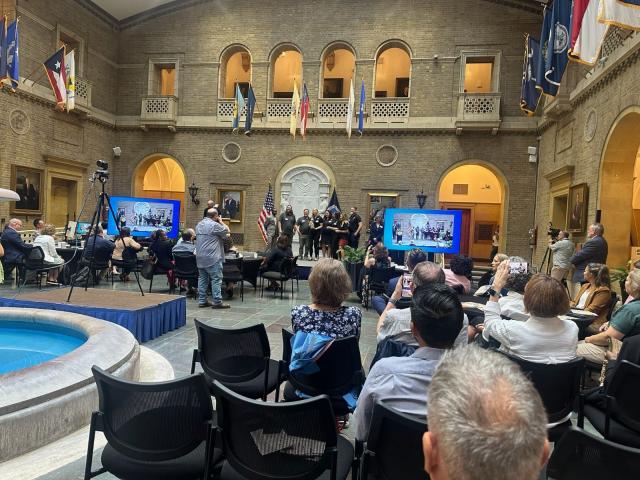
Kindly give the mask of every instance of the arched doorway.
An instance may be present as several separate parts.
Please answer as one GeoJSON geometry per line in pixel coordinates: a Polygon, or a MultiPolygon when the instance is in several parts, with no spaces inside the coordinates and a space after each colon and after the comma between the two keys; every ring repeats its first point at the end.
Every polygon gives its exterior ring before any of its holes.
{"type": "Polygon", "coordinates": [[[167,199],[176,200],[180,200],[180,216],[181,222],[184,221],[185,205],[185,186],[186,182],[183,168],[178,161],[167,155],[159,153],[150,156],[146,158],[139,164],[134,173],[132,190],[135,197],[167,199]]]}
{"type": "Polygon", "coordinates": [[[478,260],[487,260],[490,254],[492,246],[492,237],[498,226],[503,233],[500,237],[501,246],[505,245],[504,233],[506,233],[504,222],[505,203],[507,198],[506,183],[503,176],[496,170],[485,164],[479,163],[464,163],[451,167],[441,178],[438,190],[438,201],[441,209],[462,210],[461,254],[468,255],[478,260]]]}
{"type": "Polygon", "coordinates": [[[601,221],[605,228],[605,237],[609,243],[608,265],[614,267],[624,266],[630,257],[630,246],[640,244],[640,187],[636,176],[640,171],[640,106],[634,106],[623,111],[615,121],[609,132],[602,155],[599,179],[600,190],[598,198],[598,207],[601,211],[601,221]]]}

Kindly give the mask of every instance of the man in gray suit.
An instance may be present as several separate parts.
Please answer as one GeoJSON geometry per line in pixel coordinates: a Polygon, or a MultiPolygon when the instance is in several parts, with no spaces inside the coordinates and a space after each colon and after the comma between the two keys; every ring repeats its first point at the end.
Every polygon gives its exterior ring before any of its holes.
{"type": "Polygon", "coordinates": [[[606,264],[608,253],[608,245],[603,236],[604,232],[604,228],[602,224],[598,223],[593,223],[588,228],[587,232],[588,240],[582,245],[582,249],[571,257],[570,262],[575,268],[572,279],[574,288],[584,282],[584,270],[587,264],[594,263],[606,264]]]}

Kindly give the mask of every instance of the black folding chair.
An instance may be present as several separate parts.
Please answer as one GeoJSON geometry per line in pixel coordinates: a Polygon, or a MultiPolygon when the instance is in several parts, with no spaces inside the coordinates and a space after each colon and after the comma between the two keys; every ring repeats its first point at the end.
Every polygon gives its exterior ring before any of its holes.
{"type": "Polygon", "coordinates": [[[636,448],[640,448],[640,384],[640,366],[623,359],[617,367],[615,372],[608,382],[606,393],[604,410],[595,405],[586,404],[584,395],[580,396],[578,415],[578,426],[582,428],[585,416],[595,429],[607,439],[619,443],[636,448]]]}
{"type": "Polygon", "coordinates": [[[365,480],[369,478],[381,480],[428,480],[429,476],[424,472],[424,456],[422,446],[422,438],[427,429],[426,417],[421,418],[401,413],[388,406],[383,401],[377,401],[374,407],[367,442],[356,441],[356,456],[363,450],[360,480],[365,480]]]}
{"type": "Polygon", "coordinates": [[[218,432],[222,439],[222,446],[225,458],[219,478],[223,480],[244,478],[255,480],[285,479],[290,480],[309,480],[319,478],[346,479],[353,463],[354,449],[349,441],[337,433],[334,414],[329,399],[325,396],[287,403],[260,402],[243,397],[216,381],[213,386],[216,399],[218,432]]]}
{"type": "Polygon", "coordinates": [[[240,296],[242,302],[243,300],[244,289],[243,286],[243,275],[242,270],[243,266],[243,262],[242,258],[234,258],[230,259],[226,259],[224,263],[223,270],[223,284],[232,282],[239,286],[240,290],[240,296]]]}
{"type": "Polygon", "coordinates": [[[261,398],[265,401],[268,394],[276,390],[276,402],[279,397],[279,388],[283,370],[280,362],[270,359],[270,347],[264,324],[258,324],[253,326],[237,329],[225,329],[209,326],[196,319],[195,324],[198,336],[198,348],[193,351],[191,374],[195,371],[196,362],[200,363],[208,383],[212,384],[214,380],[218,380],[238,394],[254,399],[261,398]]]}
{"type": "Polygon", "coordinates": [[[372,291],[375,294],[381,295],[386,292],[386,288],[389,281],[393,278],[398,276],[398,273],[396,269],[392,267],[384,268],[379,268],[373,267],[368,270],[366,280],[365,286],[363,289],[363,303],[366,309],[368,309],[372,291]]]}
{"type": "Polygon", "coordinates": [[[190,282],[193,284],[197,285],[199,275],[199,271],[197,265],[196,257],[193,253],[187,252],[173,252],[174,264],[174,268],[173,270],[175,279],[179,282],[184,281],[190,282]]]}
{"type": "MultiPolygon", "coordinates": [[[[291,341],[294,333],[282,328],[283,344],[283,360],[286,364],[288,384],[285,388],[285,392],[297,390],[306,395],[311,396],[328,395],[331,400],[333,409],[337,416],[342,416],[351,412],[347,403],[342,397],[346,394],[355,390],[358,395],[364,383],[365,377],[362,365],[357,337],[352,336],[334,340],[332,344],[317,361],[318,372],[308,375],[289,371],[288,366],[291,360],[291,341]]],[[[285,395],[285,400],[289,401],[296,398],[292,395],[285,395]]]]}
{"type": "Polygon", "coordinates": [[[34,246],[26,255],[22,270],[18,267],[17,283],[19,287],[19,291],[25,286],[29,276],[29,272],[34,272],[37,283],[39,289],[42,289],[42,280],[47,277],[49,270],[58,269],[62,266],[60,265],[45,266],[44,261],[45,256],[41,246],[34,246]]]}
{"type": "Polygon", "coordinates": [[[572,426],[556,444],[548,463],[546,471],[548,479],[561,480],[637,480],[640,470],[640,449],[632,448],[618,444],[608,440],[599,438],[572,426]]]}
{"type": "MultiPolygon", "coordinates": [[[[138,260],[137,253],[138,251],[131,247],[125,247],[122,254],[122,260],[111,259],[111,266],[122,269],[123,275],[133,273],[135,277],[142,296],[145,296],[140,282],[140,274],[141,268],[138,260]]],[[[114,274],[112,269],[111,272],[112,287],[114,283],[114,274]]]]}
{"type": "Polygon", "coordinates": [[[132,382],[114,377],[94,365],[92,369],[98,391],[99,409],[93,412],[91,419],[85,468],[85,480],[108,471],[119,478],[140,479],[185,479],[205,478],[206,468],[220,459],[220,451],[214,451],[210,446],[213,418],[211,398],[203,374],[193,375],[165,382],[149,383],[132,382]],[[108,442],[101,455],[102,468],[92,472],[93,449],[96,430],[103,432],[108,442]]]}
{"type": "Polygon", "coordinates": [[[568,362],[553,364],[544,364],[527,361],[513,355],[503,354],[514,362],[518,364],[522,371],[533,383],[541,397],[547,413],[549,423],[560,423],[548,430],[549,441],[554,442],[558,440],[567,429],[571,426],[571,422],[568,418],[573,410],[580,391],[580,387],[585,361],[583,357],[578,357],[568,362]]]}
{"type": "MultiPolygon", "coordinates": [[[[283,258],[281,262],[279,271],[266,271],[261,273],[261,297],[263,297],[264,291],[264,280],[267,279],[267,280],[281,282],[280,291],[280,297],[283,298],[283,293],[285,289],[286,282],[292,279],[292,274],[295,263],[293,257],[283,258]]],[[[291,294],[293,298],[293,282],[291,282],[291,294]]],[[[275,295],[275,289],[274,291],[274,297],[275,295]]]]}

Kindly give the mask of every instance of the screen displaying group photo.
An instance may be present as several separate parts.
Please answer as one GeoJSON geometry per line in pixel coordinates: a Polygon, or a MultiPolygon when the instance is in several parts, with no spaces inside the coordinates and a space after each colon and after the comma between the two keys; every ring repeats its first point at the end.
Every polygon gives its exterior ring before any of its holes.
{"type": "Polygon", "coordinates": [[[180,201],[125,197],[112,197],[111,201],[118,224],[117,227],[111,215],[109,218],[108,233],[112,235],[118,235],[118,228],[127,227],[131,229],[132,236],[147,237],[156,230],[160,229],[164,230],[169,238],[175,238],[179,228],[180,201]]]}
{"type": "Polygon", "coordinates": [[[390,209],[386,209],[385,214],[384,243],[390,250],[408,250],[417,247],[429,252],[440,253],[459,253],[460,243],[461,211],[452,210],[391,209],[390,209]]]}

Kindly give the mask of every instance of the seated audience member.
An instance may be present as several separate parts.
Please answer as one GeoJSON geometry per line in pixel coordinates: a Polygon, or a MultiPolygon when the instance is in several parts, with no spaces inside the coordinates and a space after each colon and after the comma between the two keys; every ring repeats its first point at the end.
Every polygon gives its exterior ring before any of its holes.
{"type": "MultiPolygon", "coordinates": [[[[114,244],[114,249],[112,255],[112,260],[123,261],[123,254],[126,248],[132,249],[137,252],[141,250],[142,246],[131,237],[131,231],[129,227],[122,227],[119,234],[116,238],[114,244]]],[[[129,281],[130,267],[124,267],[122,273],[120,273],[120,279],[123,281],[129,281]]]]}
{"type": "Polygon", "coordinates": [[[478,290],[473,294],[478,296],[485,294],[488,287],[492,284],[495,273],[498,267],[502,261],[510,259],[508,255],[500,253],[493,257],[491,264],[491,270],[482,275],[478,282],[478,290]]]}
{"type": "MultiPolygon", "coordinates": [[[[279,235],[275,248],[271,249],[264,259],[260,268],[262,272],[271,271],[280,272],[282,261],[286,258],[293,258],[293,253],[290,244],[288,235],[279,235]]],[[[278,283],[272,280],[270,284],[266,289],[269,290],[278,290],[280,287],[278,283]]]]}
{"type": "Polygon", "coordinates": [[[420,346],[410,357],[390,357],[379,360],[370,370],[358,400],[352,423],[355,427],[355,437],[359,440],[366,440],[375,402],[382,400],[389,406],[401,412],[418,416],[424,416],[426,412],[427,395],[425,395],[437,366],[446,350],[451,348],[462,327],[463,313],[461,304],[455,292],[445,285],[422,285],[414,291],[411,319],[411,329],[420,346]]]}
{"type": "MultiPolygon", "coordinates": [[[[402,296],[402,282],[397,282],[396,287],[385,309],[381,315],[376,326],[377,334],[377,341],[381,342],[387,338],[414,346],[419,345],[419,341],[415,338],[412,322],[413,308],[398,309],[395,305],[402,296]]],[[[444,272],[438,264],[428,261],[424,261],[417,264],[412,273],[411,288],[412,293],[421,286],[444,285],[445,281],[444,272]]],[[[467,331],[468,319],[463,314],[463,324],[458,336],[454,341],[455,347],[467,345],[467,331]]]]}
{"type": "Polygon", "coordinates": [[[4,282],[4,271],[2,261],[3,256],[4,258],[4,250],[1,243],[0,244],[0,284],[1,286],[4,282]]]}
{"type": "Polygon", "coordinates": [[[444,269],[445,277],[445,284],[451,287],[458,293],[467,295],[470,294],[471,284],[470,278],[471,276],[474,264],[472,259],[463,255],[457,255],[450,260],[450,269],[444,269]]]}
{"type": "MultiPolygon", "coordinates": [[[[631,271],[632,270],[640,270],[640,260],[637,260],[637,261],[633,263],[631,271]]],[[[635,299],[629,292],[626,292],[628,296],[625,302],[625,304],[629,303],[635,299]]]]}
{"type": "Polygon", "coordinates": [[[583,284],[570,305],[573,308],[589,311],[599,315],[587,329],[587,332],[592,335],[598,333],[599,329],[607,320],[607,316],[611,301],[611,288],[608,266],[597,263],[590,263],[585,267],[584,274],[584,278],[587,283],[583,284]]]}
{"type": "Polygon", "coordinates": [[[5,273],[8,277],[17,265],[22,277],[25,269],[23,265],[26,255],[30,252],[32,245],[25,243],[22,238],[19,232],[22,228],[23,224],[21,220],[14,218],[9,220],[2,233],[0,241],[4,250],[4,255],[2,258],[5,273]]]}
{"type": "Polygon", "coordinates": [[[364,268],[387,268],[391,266],[391,259],[387,248],[382,242],[378,242],[375,246],[369,247],[364,263],[364,268]]]}
{"type": "Polygon", "coordinates": [[[104,238],[104,231],[102,227],[96,224],[93,231],[88,233],[83,254],[83,258],[88,259],[94,256],[96,260],[106,260],[111,258],[115,246],[113,242],[109,241],[104,238]]]}
{"type": "MultiPolygon", "coordinates": [[[[412,273],[416,265],[427,260],[427,255],[423,250],[416,248],[411,250],[407,253],[406,262],[405,262],[408,269],[408,273],[412,273]]],[[[374,296],[371,301],[373,309],[380,315],[384,310],[388,302],[381,296],[374,296]]],[[[399,276],[391,279],[388,284],[386,294],[390,298],[396,288],[396,285],[403,276],[399,276]]]]}
{"type": "Polygon", "coordinates": [[[45,222],[40,218],[36,218],[33,222],[35,232],[33,237],[34,239],[38,237],[42,232],[43,229],[45,225],[45,222]]]}
{"type": "MultiPolygon", "coordinates": [[[[41,247],[44,253],[44,263],[45,267],[52,267],[61,266],[64,264],[64,260],[58,253],[55,246],[55,226],[51,224],[46,224],[41,228],[40,233],[33,242],[32,245],[41,247]]],[[[48,272],[48,280],[51,282],[56,282],[61,268],[51,268],[48,272]]]]}
{"type": "Polygon", "coordinates": [[[475,347],[469,347],[450,352],[444,356],[433,377],[428,391],[428,430],[423,437],[423,447],[426,471],[432,480],[490,479],[537,480],[548,458],[550,449],[547,437],[547,416],[541,398],[532,383],[526,379],[516,364],[498,354],[475,347]]]}
{"type": "Polygon", "coordinates": [[[183,231],[180,238],[178,242],[172,249],[172,253],[183,252],[195,254],[195,230],[190,228],[183,231]]]}
{"type": "Polygon", "coordinates": [[[578,339],[578,327],[574,322],[557,318],[569,311],[569,301],[564,286],[558,281],[545,274],[535,274],[526,285],[523,299],[526,312],[530,315],[526,321],[504,320],[501,316],[501,308],[499,302],[499,292],[505,287],[509,274],[509,261],[504,261],[498,268],[490,293],[490,297],[484,308],[485,315],[483,337],[487,341],[492,338],[501,343],[500,350],[532,362],[552,364],[566,362],[575,358],[578,339]]]}
{"type": "Polygon", "coordinates": [[[358,307],[342,305],[351,292],[351,280],[342,263],[335,259],[322,258],[313,266],[308,280],[312,303],[308,305],[298,305],[291,310],[292,326],[294,333],[299,331],[324,335],[334,338],[341,338],[351,336],[359,337],[360,333],[362,313],[358,307]]]}
{"type": "Polygon", "coordinates": [[[108,227],[108,222],[101,222],[100,225],[102,227],[103,231],[103,238],[107,239],[105,240],[112,241],[112,243],[115,239],[115,237],[114,235],[110,235],[107,233],[108,227]]]}
{"type": "Polygon", "coordinates": [[[600,328],[601,332],[595,335],[587,337],[578,344],[578,355],[584,357],[589,361],[595,363],[602,364],[605,357],[605,353],[610,342],[620,341],[625,338],[640,334],[640,285],[640,270],[634,270],[628,274],[625,284],[625,290],[636,299],[622,306],[613,316],[610,322],[603,324],[600,328]]]}
{"type": "Polygon", "coordinates": [[[151,243],[149,246],[149,251],[155,260],[155,267],[166,273],[170,288],[170,289],[174,289],[173,264],[173,256],[172,252],[173,246],[173,242],[167,237],[166,232],[162,229],[157,229],[151,236],[151,243]]]}

